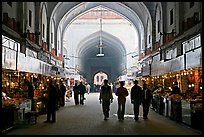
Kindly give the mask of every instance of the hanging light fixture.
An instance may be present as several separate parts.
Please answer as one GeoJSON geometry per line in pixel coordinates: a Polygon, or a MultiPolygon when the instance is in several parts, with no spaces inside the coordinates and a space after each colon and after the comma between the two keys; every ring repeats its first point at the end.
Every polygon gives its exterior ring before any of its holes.
{"type": "Polygon", "coordinates": [[[100,7],[100,30],[99,43],[99,47],[98,45],[99,49],[99,53],[95,56],[99,57],[103,57],[104,55],[102,51],[103,46],[102,39],[102,7],[100,7]]]}

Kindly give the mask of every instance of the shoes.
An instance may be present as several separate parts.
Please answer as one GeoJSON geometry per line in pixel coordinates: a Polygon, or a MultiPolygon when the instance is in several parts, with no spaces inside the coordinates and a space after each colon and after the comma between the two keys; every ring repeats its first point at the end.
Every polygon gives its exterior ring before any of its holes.
{"type": "Polygon", "coordinates": [[[50,121],[46,120],[46,121],[43,122],[45,123],[55,123],[57,121],[50,121]]]}
{"type": "Polygon", "coordinates": [[[107,117],[105,115],[104,120],[107,120],[107,117]]]}
{"type": "Polygon", "coordinates": [[[118,118],[118,120],[124,120],[124,118],[118,118]]]}
{"type": "Polygon", "coordinates": [[[143,119],[148,119],[148,117],[143,117],[143,119]]]}
{"type": "Polygon", "coordinates": [[[135,117],[134,120],[137,121],[138,121],[138,117],[135,117]]]}

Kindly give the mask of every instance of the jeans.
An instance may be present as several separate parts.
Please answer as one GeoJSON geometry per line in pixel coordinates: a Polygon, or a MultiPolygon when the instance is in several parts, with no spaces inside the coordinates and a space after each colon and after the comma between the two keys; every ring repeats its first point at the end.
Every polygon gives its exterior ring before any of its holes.
{"type": "Polygon", "coordinates": [[[109,101],[104,101],[103,99],[102,104],[102,108],[104,116],[105,117],[107,117],[105,118],[109,117],[110,105],[110,101],[108,100],[109,101]]]}
{"type": "Polygon", "coordinates": [[[118,103],[118,112],[117,110],[118,119],[124,119],[125,107],[125,102],[121,103],[118,103]]]}

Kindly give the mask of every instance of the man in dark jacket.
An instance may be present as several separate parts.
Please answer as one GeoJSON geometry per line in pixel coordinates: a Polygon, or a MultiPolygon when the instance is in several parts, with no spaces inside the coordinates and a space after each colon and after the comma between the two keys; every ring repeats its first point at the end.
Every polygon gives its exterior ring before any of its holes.
{"type": "Polygon", "coordinates": [[[79,92],[78,87],[76,82],[74,86],[73,85],[74,97],[75,105],[78,105],[79,103],[79,92]]]}
{"type": "Polygon", "coordinates": [[[60,99],[61,97],[60,102],[61,100],[60,104],[62,107],[65,106],[65,98],[66,88],[63,82],[61,80],[60,82],[60,88],[61,94],[60,99]]]}
{"type": "Polygon", "coordinates": [[[120,86],[116,91],[115,95],[118,96],[118,112],[117,113],[119,121],[120,120],[124,120],[125,109],[126,97],[127,95],[128,97],[129,93],[127,89],[127,88],[124,87],[125,83],[124,81],[120,81],[120,86]]]}
{"type": "Polygon", "coordinates": [[[140,86],[139,87],[138,82],[136,79],[134,82],[134,85],[131,89],[131,93],[130,96],[132,105],[133,103],[134,117],[135,121],[139,120],[138,119],[139,112],[139,108],[141,104],[142,100],[142,90],[140,86]]]}
{"type": "Polygon", "coordinates": [[[78,86],[78,88],[80,96],[80,104],[84,105],[84,98],[85,100],[84,96],[85,92],[86,92],[86,88],[84,84],[83,86],[82,80],[78,86]]]}
{"type": "Polygon", "coordinates": [[[111,86],[108,85],[108,81],[106,78],[104,81],[104,85],[101,87],[100,96],[99,94],[100,105],[102,102],[102,108],[104,116],[104,120],[108,120],[107,119],[109,116],[110,107],[110,103],[112,103],[113,99],[112,93],[111,90],[111,86]]]}
{"type": "Polygon", "coordinates": [[[58,99],[57,101],[58,95],[57,91],[56,89],[52,82],[52,80],[49,80],[49,85],[47,90],[48,92],[47,107],[47,121],[46,119],[45,123],[51,122],[52,123],[56,122],[56,114],[57,104],[56,106],[58,99]],[[50,117],[52,116],[52,121],[50,121],[50,117]]]}
{"type": "Polygon", "coordinates": [[[147,117],[149,112],[149,108],[153,97],[152,92],[149,88],[148,88],[146,83],[144,83],[143,86],[142,99],[143,113],[143,119],[148,119],[148,117],[147,117]]]}

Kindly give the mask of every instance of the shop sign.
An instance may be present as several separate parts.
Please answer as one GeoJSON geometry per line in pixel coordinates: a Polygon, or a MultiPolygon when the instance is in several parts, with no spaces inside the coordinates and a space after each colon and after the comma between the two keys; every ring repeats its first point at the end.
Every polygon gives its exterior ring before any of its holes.
{"type": "Polygon", "coordinates": [[[159,61],[158,63],[153,63],[151,69],[151,75],[153,76],[157,75],[161,75],[165,73],[164,64],[164,63],[159,61]]]}
{"type": "Polygon", "coordinates": [[[186,53],[186,69],[198,67],[202,67],[202,53],[201,48],[197,48],[199,49],[196,49],[190,52],[186,53]]]}
{"type": "Polygon", "coordinates": [[[16,51],[10,49],[2,46],[2,68],[4,68],[9,69],[16,70],[16,51]]]}
{"type": "Polygon", "coordinates": [[[150,75],[150,65],[149,64],[143,67],[142,68],[142,76],[150,75]]]}
{"type": "Polygon", "coordinates": [[[28,48],[26,48],[26,55],[31,56],[29,57],[37,58],[37,52],[34,51],[28,48]]]}
{"type": "Polygon", "coordinates": [[[164,62],[165,73],[174,72],[181,70],[184,70],[185,68],[184,60],[184,56],[180,56],[180,57],[172,59],[172,60],[164,62]]]}
{"type": "Polygon", "coordinates": [[[42,61],[40,61],[40,66],[41,74],[44,74],[49,75],[51,70],[51,65],[42,61]]]}
{"type": "Polygon", "coordinates": [[[22,71],[28,72],[41,74],[40,65],[40,60],[27,56],[24,55],[26,54],[20,53],[18,55],[18,59],[17,70],[22,71]]]}
{"type": "MultiPolygon", "coordinates": [[[[156,60],[153,58],[153,61],[151,65],[151,75],[154,76],[160,75],[165,73],[165,68],[163,67],[165,67],[163,62],[159,60],[159,57],[157,57],[156,60]]],[[[156,55],[158,56],[160,55],[156,55]]]]}

